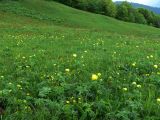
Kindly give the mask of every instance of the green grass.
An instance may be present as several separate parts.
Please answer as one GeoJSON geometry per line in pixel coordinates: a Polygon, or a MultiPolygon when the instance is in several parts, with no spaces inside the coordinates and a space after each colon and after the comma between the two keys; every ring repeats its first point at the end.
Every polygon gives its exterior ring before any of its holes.
{"type": "Polygon", "coordinates": [[[115,120],[159,120],[160,100],[158,99],[160,96],[160,43],[159,38],[160,29],[147,26],[119,21],[112,18],[86,12],[74,9],[55,2],[48,2],[40,0],[28,1],[20,2],[1,2],[0,5],[0,108],[4,113],[0,112],[1,120],[47,120],[45,119],[53,120],[57,119],[64,120],[79,119],[84,120],[88,119],[115,120]],[[93,74],[98,76],[98,80],[90,80],[93,74]],[[98,73],[102,74],[99,77],[98,73]]]}

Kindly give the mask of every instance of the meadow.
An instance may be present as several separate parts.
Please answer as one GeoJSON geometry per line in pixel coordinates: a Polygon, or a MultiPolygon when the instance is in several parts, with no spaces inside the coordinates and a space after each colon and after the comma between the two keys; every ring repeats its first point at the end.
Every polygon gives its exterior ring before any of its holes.
{"type": "Polygon", "coordinates": [[[22,2],[0,2],[0,119],[3,120],[89,120],[160,120],[160,45],[160,29],[138,24],[122,22],[105,16],[94,14],[74,9],[55,2],[48,2],[39,0],[35,0],[28,2],[27,0],[22,2]]]}

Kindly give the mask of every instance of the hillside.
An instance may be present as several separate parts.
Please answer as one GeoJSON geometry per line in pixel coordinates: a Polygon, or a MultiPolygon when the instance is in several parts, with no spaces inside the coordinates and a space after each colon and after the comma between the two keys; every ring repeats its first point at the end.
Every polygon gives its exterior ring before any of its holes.
{"type": "Polygon", "coordinates": [[[112,120],[138,120],[142,119],[147,120],[155,120],[160,118],[159,109],[160,111],[160,90],[159,86],[160,74],[160,29],[144,25],[124,22],[108,17],[79,10],[54,2],[49,2],[42,0],[25,0],[21,1],[1,1],[0,4],[0,88],[0,116],[2,120],[71,120],[85,120],[89,119],[112,120]]]}
{"type": "MultiPolygon", "coordinates": [[[[135,3],[130,2],[131,5],[136,8],[144,8],[153,12],[157,14],[160,14],[160,8],[148,6],[146,5],[135,3]]],[[[114,2],[117,4],[123,3],[120,1],[116,1],[118,2],[114,2]]]]}
{"type": "Polygon", "coordinates": [[[128,23],[120,21],[117,20],[112,18],[103,16],[101,15],[97,15],[90,13],[74,9],[63,5],[58,3],[52,2],[46,2],[42,0],[41,2],[38,2],[35,0],[31,2],[30,2],[26,0],[25,2],[2,2],[0,7],[1,11],[7,11],[11,13],[15,13],[22,16],[27,16],[41,20],[51,21],[55,24],[62,25],[64,25],[72,27],[91,28],[92,29],[104,30],[112,32],[116,32],[128,34],[134,33],[132,34],[142,34],[142,36],[147,35],[154,33],[154,34],[159,36],[159,29],[157,29],[150,27],[142,25],[140,25],[132,23],[128,23]],[[121,29],[122,27],[123,29],[123,30],[121,29]]]}

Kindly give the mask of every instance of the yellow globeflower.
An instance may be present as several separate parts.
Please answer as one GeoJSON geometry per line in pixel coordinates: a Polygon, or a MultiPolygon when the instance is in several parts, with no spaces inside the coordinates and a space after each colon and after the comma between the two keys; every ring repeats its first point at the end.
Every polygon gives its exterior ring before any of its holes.
{"type": "Polygon", "coordinates": [[[136,85],[137,83],[136,82],[132,82],[132,85],[136,85]]]}
{"type": "Polygon", "coordinates": [[[101,73],[96,74],[99,76],[101,76],[101,73]]]}
{"type": "Polygon", "coordinates": [[[98,75],[94,74],[93,73],[91,79],[94,80],[98,80],[98,75]]]}
{"type": "Polygon", "coordinates": [[[69,69],[65,69],[66,72],[69,72],[71,70],[69,69]]]}
{"type": "Polygon", "coordinates": [[[71,103],[69,102],[71,101],[66,101],[67,104],[71,103]]]}
{"type": "Polygon", "coordinates": [[[150,55],[151,58],[153,58],[153,55],[150,55]]]}
{"type": "Polygon", "coordinates": [[[131,66],[136,66],[136,62],[135,62],[131,64],[133,65],[131,66]]]}
{"type": "Polygon", "coordinates": [[[21,85],[18,84],[17,87],[20,88],[21,88],[21,85]]]}
{"type": "Polygon", "coordinates": [[[77,54],[73,54],[73,57],[77,57],[77,54]]]}
{"type": "Polygon", "coordinates": [[[129,90],[126,88],[121,89],[124,91],[125,91],[129,90]]]}
{"type": "Polygon", "coordinates": [[[141,85],[137,85],[137,88],[141,88],[142,86],[141,85]]]}
{"type": "Polygon", "coordinates": [[[157,98],[157,103],[160,103],[160,98],[157,98]]]}
{"type": "Polygon", "coordinates": [[[154,65],[154,68],[158,68],[158,65],[154,65]]]}

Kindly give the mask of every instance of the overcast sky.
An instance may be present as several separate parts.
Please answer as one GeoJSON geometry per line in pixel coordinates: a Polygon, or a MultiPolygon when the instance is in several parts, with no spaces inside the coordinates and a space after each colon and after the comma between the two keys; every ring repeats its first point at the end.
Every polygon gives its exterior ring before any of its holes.
{"type": "Polygon", "coordinates": [[[138,3],[151,6],[158,7],[160,8],[160,0],[112,0],[115,1],[126,1],[131,2],[138,3]]]}

